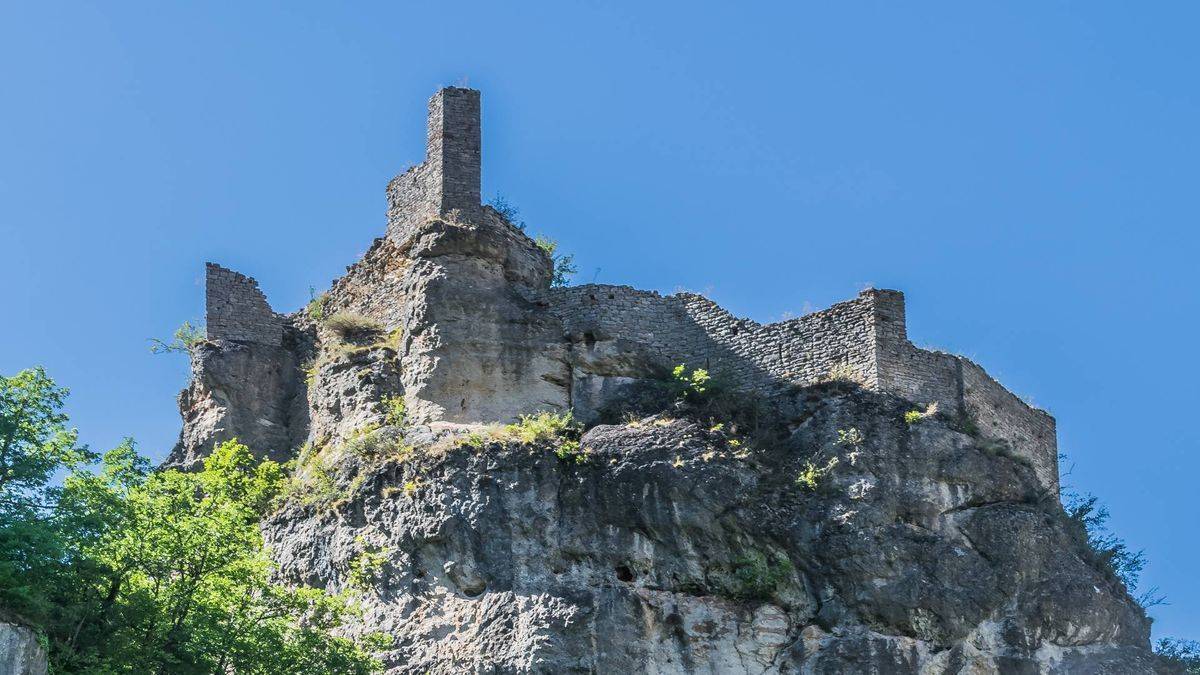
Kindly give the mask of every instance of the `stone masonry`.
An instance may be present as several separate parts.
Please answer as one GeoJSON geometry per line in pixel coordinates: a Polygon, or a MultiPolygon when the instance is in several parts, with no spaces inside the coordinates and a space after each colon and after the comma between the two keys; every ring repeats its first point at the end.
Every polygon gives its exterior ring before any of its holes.
{"type": "Polygon", "coordinates": [[[283,320],[272,311],[256,281],[246,276],[209,262],[206,266],[206,327],[208,339],[242,341],[279,347],[282,341],[283,320]]]}
{"type": "Polygon", "coordinates": [[[458,210],[467,219],[474,217],[481,208],[481,149],[480,94],[475,90],[451,87],[440,91],[430,100],[427,131],[427,153],[425,161],[393,179],[387,187],[388,209],[388,235],[397,241],[403,239],[406,232],[435,216],[444,216],[458,210]]]}
{"type": "MultiPolygon", "coordinates": [[[[677,363],[706,368],[735,387],[770,397],[824,380],[834,373],[860,382],[864,387],[905,397],[921,406],[936,402],[942,412],[969,419],[981,433],[1004,443],[1033,466],[1046,490],[1058,489],[1055,419],[1008,392],[977,365],[963,357],[917,348],[907,339],[903,293],[873,288],[850,300],[796,319],[767,325],[735,317],[705,297],[687,293],[666,296],[625,286],[595,285],[550,288],[550,258],[492,208],[480,204],[481,131],[479,91],[447,87],[429,101],[427,157],[387,185],[387,234],[326,294],[325,311],[359,314],[402,336],[397,352],[401,382],[393,394],[403,394],[413,417],[422,421],[467,424],[506,421],[539,410],[574,409],[585,420],[639,379],[657,377],[677,363]]],[[[283,318],[272,311],[254,280],[210,262],[207,279],[208,339],[266,345],[297,344],[296,363],[312,357],[332,338],[303,311],[283,318]]],[[[279,401],[277,409],[302,409],[303,402],[279,401]]],[[[295,425],[305,425],[311,412],[295,414],[295,425]]],[[[290,438],[305,438],[305,432],[293,428],[290,438]]]]}

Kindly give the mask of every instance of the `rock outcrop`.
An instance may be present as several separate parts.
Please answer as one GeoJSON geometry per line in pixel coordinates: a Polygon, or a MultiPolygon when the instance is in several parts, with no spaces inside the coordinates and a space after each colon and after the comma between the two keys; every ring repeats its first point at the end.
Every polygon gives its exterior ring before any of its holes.
{"type": "Polygon", "coordinates": [[[17,623],[0,620],[0,673],[7,675],[44,675],[48,672],[47,651],[45,647],[39,640],[33,629],[17,623]]]}
{"type": "Polygon", "coordinates": [[[1096,561],[1053,495],[1043,491],[1030,463],[940,417],[907,424],[908,401],[839,384],[799,392],[786,434],[754,441],[705,422],[659,416],[629,424],[596,426],[582,435],[579,454],[565,454],[544,443],[436,441],[428,428],[380,429],[377,444],[401,450],[366,461],[360,450],[333,461],[341,494],[323,503],[294,503],[274,516],[264,530],[284,580],[360,593],[363,631],[380,631],[395,639],[386,661],[392,673],[529,672],[570,673],[1153,673],[1147,618],[1116,578],[1096,561]]]}

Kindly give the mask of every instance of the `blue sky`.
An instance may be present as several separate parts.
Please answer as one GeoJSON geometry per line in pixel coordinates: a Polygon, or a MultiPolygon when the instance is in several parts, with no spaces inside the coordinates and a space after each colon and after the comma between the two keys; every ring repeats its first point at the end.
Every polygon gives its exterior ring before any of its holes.
{"type": "Polygon", "coordinates": [[[1200,509],[1194,491],[1200,459],[1195,338],[1200,324],[1194,269],[1198,251],[1200,5],[1186,2],[886,3],[578,3],[538,3],[2,3],[0,18],[0,373],[40,364],[73,392],[68,409],[87,443],[103,449],[132,434],[152,457],[163,458],[179,430],[174,398],[187,379],[185,358],[149,354],[147,337],[166,337],[182,321],[203,316],[202,263],[211,259],[258,278],[277,311],[292,311],[343,271],[383,230],[386,180],[423,156],[425,101],[438,86],[463,83],[484,90],[484,193],[501,192],[520,207],[531,230],[551,234],[578,257],[579,280],[705,292],[737,314],[767,322],[825,307],[870,284],[906,291],[913,341],[969,355],[1011,388],[1058,416],[1061,448],[1071,456],[1070,486],[1097,494],[1112,509],[1112,528],[1151,558],[1142,587],[1159,586],[1172,604],[1154,609],[1156,634],[1200,638],[1200,509]]]}

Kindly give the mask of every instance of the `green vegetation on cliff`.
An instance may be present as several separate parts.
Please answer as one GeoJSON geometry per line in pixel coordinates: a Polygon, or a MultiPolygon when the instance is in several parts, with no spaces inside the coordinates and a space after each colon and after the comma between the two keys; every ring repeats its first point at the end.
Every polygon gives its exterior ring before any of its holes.
{"type": "Polygon", "coordinates": [[[263,546],[258,524],[287,481],[280,464],[255,461],[248,448],[232,440],[218,446],[199,472],[152,471],[130,439],[101,457],[80,446],[61,409],[68,391],[56,386],[41,369],[30,369],[11,377],[0,376],[0,607],[22,617],[43,633],[49,646],[53,673],[369,673],[380,669],[367,650],[380,645],[332,635],[355,610],[347,598],[311,588],[292,588],[271,583],[271,562],[263,546]],[[60,485],[51,481],[56,474],[65,475],[60,485]]]}

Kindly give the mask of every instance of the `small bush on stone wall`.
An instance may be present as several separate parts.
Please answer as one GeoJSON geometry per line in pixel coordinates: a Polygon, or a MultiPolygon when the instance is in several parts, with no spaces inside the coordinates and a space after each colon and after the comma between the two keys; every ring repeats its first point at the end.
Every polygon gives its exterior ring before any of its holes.
{"type": "Polygon", "coordinates": [[[808,460],[795,481],[797,485],[807,490],[816,490],[819,486],[822,478],[828,474],[836,467],[839,462],[839,457],[831,457],[824,466],[819,466],[808,460]]]}
{"type": "MultiPolygon", "coordinates": [[[[542,235],[537,235],[534,242],[551,258],[553,265],[553,274],[551,284],[554,288],[568,285],[578,269],[574,262],[574,254],[563,254],[558,252],[558,241],[542,235]]],[[[497,194],[487,203],[513,226],[522,231],[526,229],[526,222],[520,219],[520,209],[501,194],[497,194]]]]}
{"type": "Polygon", "coordinates": [[[324,505],[331,505],[344,497],[343,491],[338,486],[334,470],[325,463],[323,459],[318,458],[308,462],[302,473],[298,470],[289,480],[281,498],[282,503],[292,501],[305,506],[324,505]]]}
{"type": "Polygon", "coordinates": [[[473,432],[457,440],[457,446],[469,448],[475,450],[482,450],[488,441],[488,436],[480,432],[473,432]]]}
{"type": "Polygon", "coordinates": [[[852,427],[848,429],[837,429],[838,438],[836,442],[837,445],[846,446],[856,449],[860,447],[865,441],[865,436],[856,428],[852,427]]]}
{"type": "Polygon", "coordinates": [[[368,592],[383,581],[385,569],[389,557],[392,553],[391,549],[381,548],[368,543],[361,535],[355,538],[355,544],[358,551],[349,561],[346,583],[348,588],[358,594],[363,594],[368,592]]]}
{"type": "Polygon", "coordinates": [[[414,446],[405,443],[402,435],[393,429],[380,428],[378,424],[369,424],[356,431],[349,436],[341,448],[342,452],[352,455],[372,464],[390,460],[405,461],[412,456],[415,450],[414,446]]]}
{"type": "Polygon", "coordinates": [[[560,459],[566,461],[571,461],[581,464],[587,461],[587,453],[581,448],[579,440],[568,440],[562,442],[555,451],[556,456],[560,459]]]}
{"type": "Polygon", "coordinates": [[[163,353],[186,352],[206,341],[206,330],[202,324],[194,325],[187,320],[174,332],[170,342],[155,338],[151,338],[151,352],[156,354],[163,353]]]}
{"type": "Polygon", "coordinates": [[[719,430],[755,442],[775,439],[786,430],[777,409],[760,394],[728,387],[705,369],[688,369],[684,364],[657,378],[639,380],[626,386],[619,397],[615,397],[599,411],[599,421],[603,423],[619,424],[667,412],[674,417],[687,418],[708,427],[720,425],[719,430]]]}
{"type": "Polygon", "coordinates": [[[407,413],[405,401],[403,395],[385,395],[382,400],[385,414],[385,423],[390,426],[400,426],[404,425],[407,419],[407,413]]]}
{"type": "Polygon", "coordinates": [[[865,387],[866,381],[862,374],[848,363],[840,363],[833,366],[825,376],[819,380],[823,383],[837,383],[852,384],[865,387]]]}
{"type": "Polygon", "coordinates": [[[904,416],[905,423],[911,426],[923,420],[931,418],[937,415],[938,411],[938,404],[936,401],[927,405],[923,411],[918,409],[907,411],[904,416]]]}
{"type": "Polygon", "coordinates": [[[1092,563],[1099,569],[1110,573],[1121,581],[1131,593],[1137,588],[1141,573],[1147,562],[1144,551],[1132,551],[1123,539],[1108,530],[1107,525],[1110,515],[1108,510],[1094,495],[1067,493],[1064,499],[1064,509],[1071,524],[1071,532],[1091,553],[1092,563]]]}
{"type": "Polygon", "coordinates": [[[520,210],[517,206],[508,201],[503,195],[498,193],[487,204],[494,209],[512,225],[516,227],[520,230],[524,231],[526,226],[525,222],[519,218],[520,210]]]}
{"type": "Polygon", "coordinates": [[[689,374],[686,364],[680,364],[673,369],[671,383],[674,387],[675,399],[680,400],[698,402],[703,400],[710,394],[713,387],[711,376],[706,369],[693,368],[689,374]]]}
{"type": "Polygon", "coordinates": [[[457,439],[455,446],[481,450],[490,443],[499,443],[516,442],[533,445],[553,445],[555,453],[560,459],[568,459],[581,463],[586,460],[586,451],[580,448],[579,437],[582,431],[581,425],[576,422],[571,411],[560,413],[544,411],[535,414],[520,416],[518,422],[504,425],[496,424],[481,428],[457,439]]]}
{"type": "Polygon", "coordinates": [[[310,300],[305,309],[306,314],[314,321],[320,322],[324,319],[325,311],[329,295],[325,293],[317,294],[314,288],[310,287],[310,300]]]}
{"type": "Polygon", "coordinates": [[[553,265],[552,287],[562,287],[568,285],[573,277],[579,271],[574,262],[574,255],[558,253],[558,242],[542,235],[538,235],[535,240],[536,244],[551,258],[553,265]]]}
{"type": "Polygon", "coordinates": [[[358,457],[368,457],[377,454],[378,446],[390,440],[376,433],[379,429],[379,425],[374,423],[365,425],[356,429],[350,433],[341,447],[345,451],[358,457]]]}
{"type": "Polygon", "coordinates": [[[517,423],[506,425],[503,429],[505,434],[518,441],[529,444],[556,440],[563,437],[572,436],[578,434],[578,427],[571,412],[559,413],[547,412],[543,411],[532,415],[522,415],[517,423]]]}

